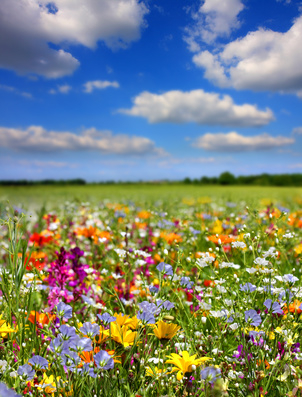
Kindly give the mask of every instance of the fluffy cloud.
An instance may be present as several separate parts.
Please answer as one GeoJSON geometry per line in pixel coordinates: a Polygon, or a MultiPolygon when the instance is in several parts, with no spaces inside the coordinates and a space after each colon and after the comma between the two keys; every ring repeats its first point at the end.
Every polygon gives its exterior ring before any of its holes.
{"type": "Polygon", "coordinates": [[[150,123],[170,122],[171,123],[182,123],[193,122],[206,125],[218,125],[244,127],[251,126],[255,127],[265,125],[274,119],[273,113],[269,108],[264,111],[259,110],[256,106],[248,104],[238,105],[234,104],[232,98],[227,95],[221,96],[215,93],[208,93],[201,89],[187,92],[179,91],[170,91],[160,95],[144,92],[137,96],[134,100],[134,106],[130,109],[120,109],[119,112],[134,116],[139,116],[147,118],[150,123]]]}
{"type": "Polygon", "coordinates": [[[208,133],[196,139],[192,146],[203,149],[208,151],[225,152],[232,152],[251,151],[266,150],[281,147],[285,145],[292,144],[296,141],[292,138],[282,136],[278,136],[274,137],[266,133],[249,137],[241,135],[236,132],[230,132],[228,133],[208,133]]]}
{"type": "Polygon", "coordinates": [[[56,0],[52,3],[48,0],[1,0],[0,5],[0,67],[14,70],[20,74],[31,73],[42,75],[48,78],[56,78],[71,74],[79,66],[79,62],[66,49],[51,48],[48,43],[52,43],[59,47],[62,43],[66,48],[66,43],[73,44],[80,44],[90,48],[96,48],[98,41],[102,41],[111,48],[124,47],[133,41],[139,39],[141,29],[145,24],[144,17],[148,11],[145,5],[138,0],[56,0]]]}
{"type": "Polygon", "coordinates": [[[157,148],[154,142],[147,138],[136,136],[131,136],[124,134],[113,134],[109,131],[100,131],[93,128],[87,129],[78,135],[74,133],[70,132],[48,131],[39,126],[31,126],[26,129],[19,129],[0,127],[0,147],[18,151],[37,152],[78,151],[88,150],[93,151],[98,151],[105,154],[145,155],[147,154],[158,155],[166,155],[165,151],[161,148],[157,148]]]}
{"type": "Polygon", "coordinates": [[[231,86],[237,89],[250,89],[256,91],[261,91],[265,90],[301,93],[302,87],[302,53],[301,49],[302,33],[302,15],[295,21],[290,29],[284,33],[277,32],[262,28],[228,44],[219,52],[212,53],[208,51],[203,51],[195,55],[193,58],[194,63],[198,66],[205,69],[205,77],[212,81],[220,87],[226,87],[231,86]]]}
{"type": "Polygon", "coordinates": [[[195,23],[191,26],[186,28],[184,39],[187,43],[191,51],[195,52],[200,50],[199,42],[212,43],[219,37],[229,36],[232,30],[239,27],[240,25],[238,18],[238,14],[242,11],[244,7],[241,0],[204,0],[197,13],[191,14],[195,23]]]}
{"type": "Polygon", "coordinates": [[[96,89],[104,89],[110,87],[119,88],[119,83],[116,81],[112,81],[114,82],[106,81],[96,80],[94,81],[89,81],[87,82],[83,85],[85,94],[86,93],[91,93],[96,89]]]}
{"type": "Polygon", "coordinates": [[[293,134],[302,135],[302,127],[298,127],[294,128],[292,132],[293,134]]]}

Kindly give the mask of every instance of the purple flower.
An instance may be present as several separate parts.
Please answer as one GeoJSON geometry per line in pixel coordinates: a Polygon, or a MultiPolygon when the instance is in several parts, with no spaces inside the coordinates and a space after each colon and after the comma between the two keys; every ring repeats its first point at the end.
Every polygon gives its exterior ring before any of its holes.
{"type": "Polygon", "coordinates": [[[148,312],[154,315],[156,315],[160,313],[161,312],[161,308],[154,304],[147,301],[144,301],[138,304],[140,310],[144,312],[148,312]]]}
{"type": "Polygon", "coordinates": [[[250,283],[246,283],[245,285],[240,284],[240,290],[244,292],[248,292],[250,293],[256,290],[256,286],[250,283]]]}
{"type": "Polygon", "coordinates": [[[287,274],[283,276],[283,281],[285,282],[294,283],[299,280],[298,278],[291,274],[287,274]]]}
{"type": "Polygon", "coordinates": [[[221,376],[221,371],[219,368],[211,367],[207,367],[203,369],[200,374],[202,379],[207,381],[211,384],[215,383],[217,379],[219,379],[221,376]]]}
{"type": "Polygon", "coordinates": [[[149,312],[145,311],[141,312],[140,311],[137,315],[137,318],[142,321],[143,324],[155,324],[155,318],[153,314],[149,312]]]}
{"type": "Polygon", "coordinates": [[[70,370],[73,372],[75,372],[74,371],[81,360],[77,352],[70,351],[69,352],[61,355],[62,360],[64,365],[70,370]]]}
{"type": "Polygon", "coordinates": [[[105,324],[108,324],[116,320],[116,317],[110,315],[110,314],[106,312],[101,315],[97,315],[100,320],[105,324]]]}
{"type": "Polygon", "coordinates": [[[271,299],[267,299],[264,303],[264,306],[266,306],[268,310],[272,310],[272,313],[275,314],[283,314],[283,310],[281,308],[280,304],[277,302],[272,303],[272,301],[271,299]]]}
{"type": "Polygon", "coordinates": [[[245,357],[245,351],[243,349],[243,345],[240,344],[239,346],[238,344],[237,351],[238,352],[234,353],[233,357],[238,358],[245,357]]]}
{"type": "Polygon", "coordinates": [[[7,388],[5,384],[4,383],[0,383],[0,396],[3,397],[22,397],[18,394],[14,392],[16,391],[7,388]]]}
{"type": "Polygon", "coordinates": [[[85,322],[81,328],[80,329],[80,330],[83,334],[88,336],[89,338],[93,338],[100,333],[100,329],[99,325],[95,324],[92,324],[88,322],[85,322]]]}
{"type": "Polygon", "coordinates": [[[63,353],[63,354],[69,351],[69,345],[67,341],[63,341],[61,334],[51,341],[49,346],[51,351],[59,354],[63,353]]]}
{"type": "Polygon", "coordinates": [[[81,338],[77,336],[77,337],[71,340],[69,344],[69,348],[75,350],[79,353],[83,352],[84,351],[92,351],[92,348],[91,339],[87,338],[81,338]]]}
{"type": "Polygon", "coordinates": [[[260,315],[257,314],[256,310],[250,309],[251,310],[245,311],[245,320],[246,322],[250,322],[251,324],[252,325],[257,327],[258,326],[261,324],[261,319],[260,315]]]}
{"type": "Polygon", "coordinates": [[[72,338],[76,337],[76,333],[74,328],[69,326],[65,324],[62,324],[59,329],[63,340],[68,340],[72,338]]]}
{"type": "Polygon", "coordinates": [[[112,357],[105,351],[101,350],[103,351],[98,352],[94,357],[94,360],[98,368],[105,370],[112,369],[114,366],[114,361],[112,357]]]}
{"type": "Polygon", "coordinates": [[[167,310],[170,310],[175,307],[174,303],[171,302],[167,300],[168,301],[163,301],[159,299],[159,300],[156,301],[156,305],[161,308],[163,308],[167,310]]]}
{"type": "Polygon", "coordinates": [[[17,371],[18,374],[18,376],[19,374],[23,381],[29,381],[33,379],[35,375],[35,372],[30,365],[26,364],[24,365],[19,367],[17,371]]]}
{"type": "Polygon", "coordinates": [[[158,271],[170,276],[173,276],[173,270],[172,266],[163,262],[162,262],[158,264],[156,268],[158,271]]]}
{"type": "Polygon", "coordinates": [[[152,293],[157,294],[159,290],[159,288],[155,286],[149,286],[149,290],[151,294],[152,293]]]}
{"type": "Polygon", "coordinates": [[[71,318],[72,316],[72,308],[71,306],[64,303],[65,302],[61,302],[56,306],[57,312],[59,317],[62,317],[66,319],[67,320],[71,318]]]}
{"type": "Polygon", "coordinates": [[[28,362],[37,370],[45,369],[45,371],[48,367],[48,361],[44,358],[38,355],[36,355],[32,357],[28,362]]]}
{"type": "Polygon", "coordinates": [[[278,299],[281,300],[283,299],[290,302],[292,299],[294,295],[293,294],[289,289],[285,290],[284,290],[279,294],[278,299]]]}
{"type": "Polygon", "coordinates": [[[189,277],[182,277],[180,281],[180,285],[185,287],[189,289],[191,289],[192,288],[194,284],[190,279],[189,277]]]}

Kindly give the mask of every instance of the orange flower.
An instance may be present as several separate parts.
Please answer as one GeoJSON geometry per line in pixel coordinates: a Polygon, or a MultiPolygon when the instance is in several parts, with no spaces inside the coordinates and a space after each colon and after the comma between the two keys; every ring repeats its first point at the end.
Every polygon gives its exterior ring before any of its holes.
{"type": "Polygon", "coordinates": [[[32,251],[30,258],[28,256],[25,258],[25,263],[27,263],[26,269],[30,271],[32,270],[32,266],[36,268],[39,272],[41,270],[45,267],[46,263],[45,261],[46,259],[46,254],[43,252],[34,251],[33,253],[32,251]]]}
{"type": "Polygon", "coordinates": [[[179,235],[175,233],[169,233],[161,232],[160,235],[161,238],[167,241],[168,244],[172,244],[174,242],[182,242],[182,237],[179,235]]]}
{"type": "Polygon", "coordinates": [[[99,240],[99,238],[105,238],[109,241],[111,237],[110,232],[106,231],[100,231],[97,227],[89,226],[89,228],[79,228],[75,230],[75,233],[80,236],[83,236],[90,239],[94,241],[95,244],[97,244],[99,240]]]}
{"type": "Polygon", "coordinates": [[[151,217],[151,213],[147,211],[143,211],[145,210],[141,211],[137,214],[137,216],[138,218],[143,219],[149,219],[151,217]]]}
{"type": "Polygon", "coordinates": [[[204,280],[204,286],[207,287],[214,287],[215,285],[214,281],[210,280],[204,280]]]}
{"type": "Polygon", "coordinates": [[[216,244],[219,244],[219,239],[222,245],[223,244],[227,244],[235,241],[237,240],[233,237],[232,237],[225,235],[218,235],[218,237],[215,235],[213,235],[208,237],[208,240],[216,244]]]}
{"type": "Polygon", "coordinates": [[[33,233],[30,238],[30,242],[34,243],[35,246],[42,246],[52,241],[52,236],[50,235],[45,235],[45,233],[41,232],[43,233],[33,233]]]}
{"type": "Polygon", "coordinates": [[[35,324],[35,322],[43,326],[46,324],[48,324],[53,321],[56,317],[57,316],[46,313],[41,313],[33,311],[31,311],[28,319],[31,323],[35,324]]]}
{"type": "Polygon", "coordinates": [[[284,310],[284,314],[287,314],[289,310],[291,313],[295,313],[299,314],[302,313],[302,310],[298,307],[300,306],[302,302],[298,300],[295,300],[295,301],[288,306],[289,307],[284,307],[283,312],[284,310]]]}

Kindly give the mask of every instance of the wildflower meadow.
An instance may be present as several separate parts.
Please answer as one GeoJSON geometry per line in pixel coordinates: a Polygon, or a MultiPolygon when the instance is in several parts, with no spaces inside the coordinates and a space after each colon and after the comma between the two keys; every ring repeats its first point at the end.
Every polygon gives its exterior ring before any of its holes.
{"type": "Polygon", "coordinates": [[[301,200],[297,199],[287,202],[267,199],[258,201],[252,209],[244,200],[232,202],[222,198],[197,197],[170,202],[166,199],[158,199],[148,203],[137,200],[100,200],[97,204],[78,200],[62,201],[50,211],[42,207],[34,211],[1,205],[0,253],[1,257],[0,368],[0,396],[70,396],[85,397],[114,396],[118,397],[221,396],[302,396],[302,354],[301,350],[302,312],[302,219],[301,200]]]}

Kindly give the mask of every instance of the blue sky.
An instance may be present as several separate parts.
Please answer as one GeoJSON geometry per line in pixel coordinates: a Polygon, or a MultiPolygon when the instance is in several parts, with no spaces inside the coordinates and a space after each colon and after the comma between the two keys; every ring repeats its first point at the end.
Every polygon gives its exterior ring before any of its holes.
{"type": "Polygon", "coordinates": [[[56,0],[2,0],[0,6],[0,179],[84,178],[88,181],[115,180],[140,180],[198,178],[204,175],[213,176],[227,170],[237,175],[267,173],[293,173],[302,171],[302,48],[302,2],[290,0],[56,0]]]}

